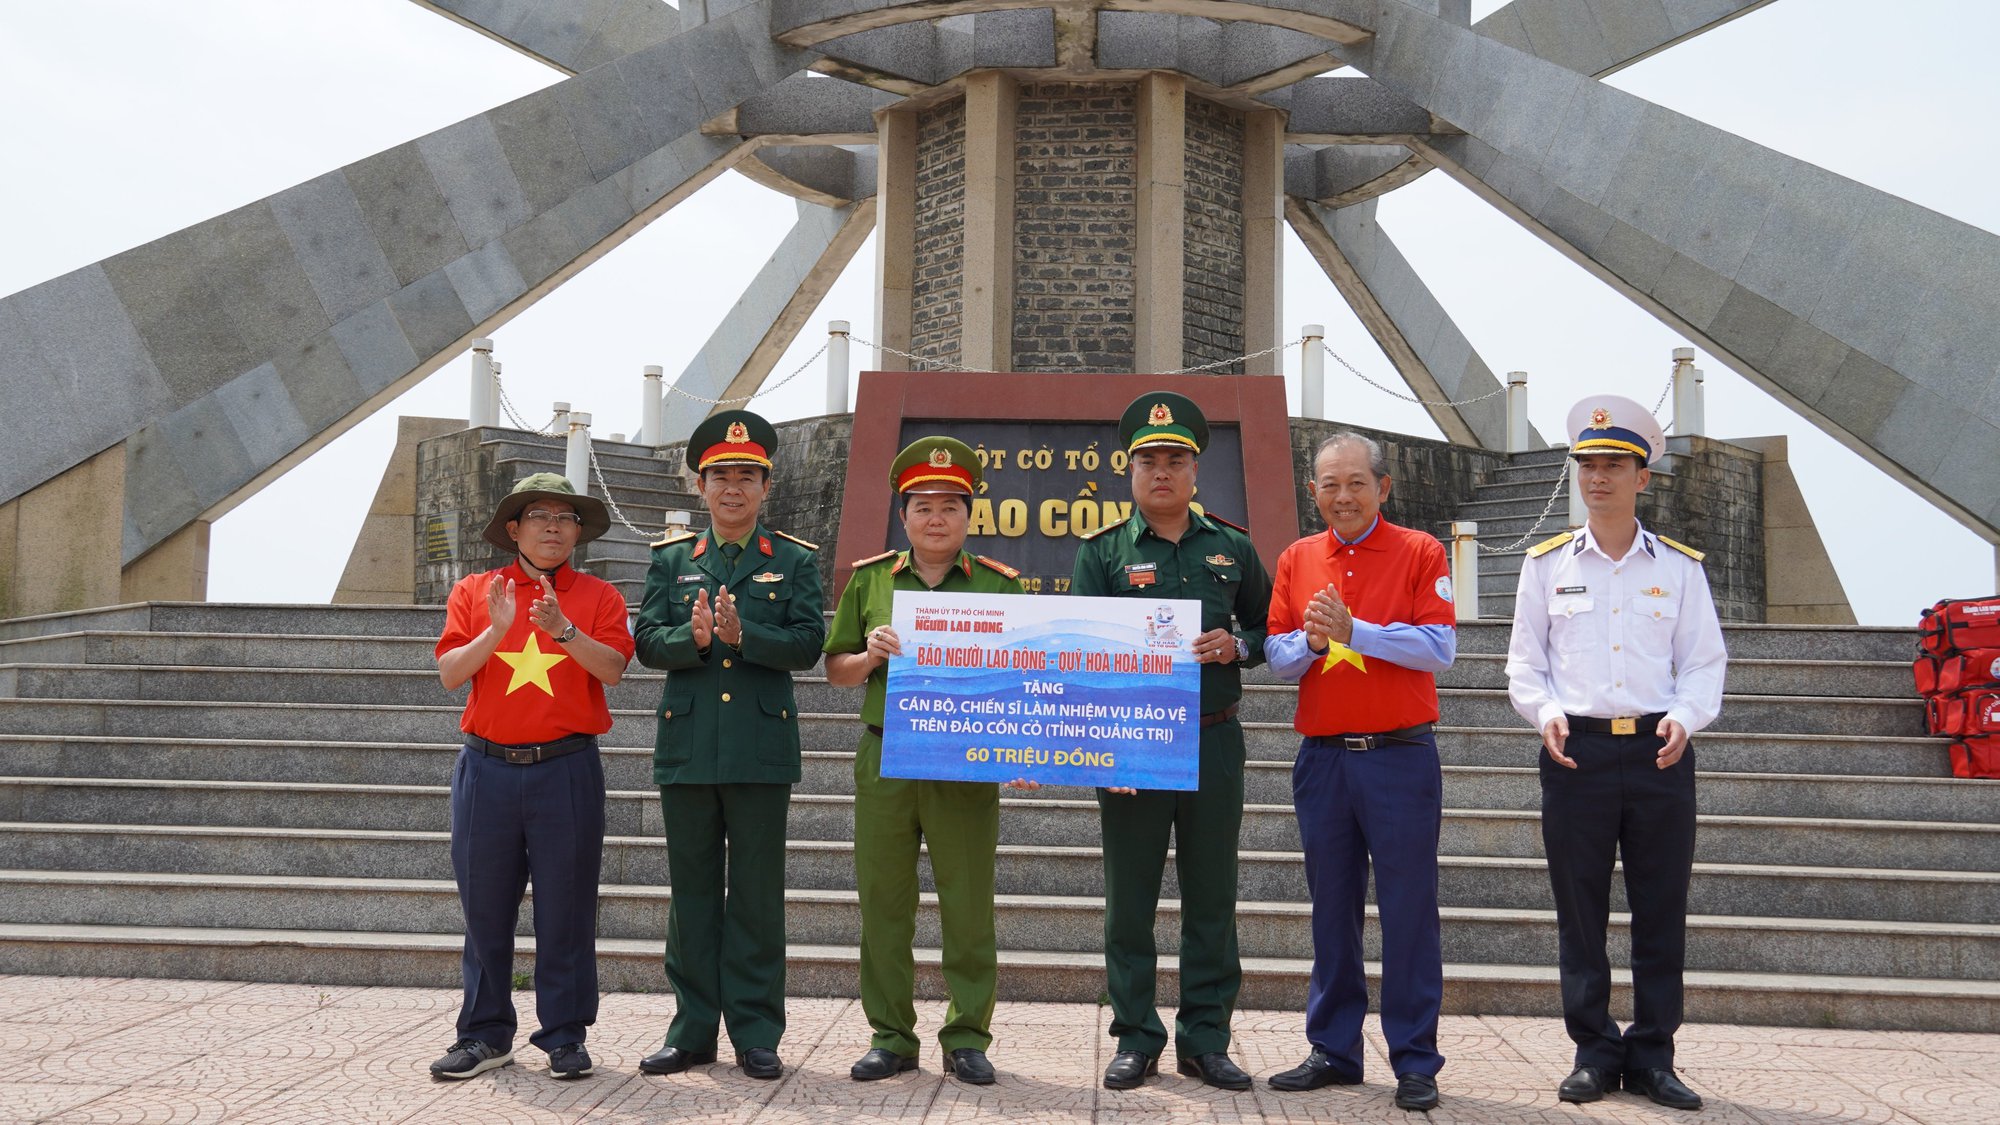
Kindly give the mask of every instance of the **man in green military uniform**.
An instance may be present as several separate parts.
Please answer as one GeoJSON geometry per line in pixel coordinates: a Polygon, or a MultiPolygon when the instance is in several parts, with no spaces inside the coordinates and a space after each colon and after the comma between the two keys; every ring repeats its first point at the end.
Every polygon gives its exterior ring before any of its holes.
{"type": "Polygon", "coordinates": [[[1235,923],[1238,842],[1243,800],[1244,738],[1237,716],[1242,668],[1261,663],[1272,583],[1244,529],[1192,508],[1198,458],[1208,439],[1207,421],[1191,399],[1160,391],[1137,398],[1120,419],[1120,441],[1127,448],[1135,517],[1107,525],[1080,544],[1071,589],[1073,595],[1192,599],[1202,603],[1201,629],[1193,648],[1201,666],[1199,788],[1194,792],[1098,790],[1105,867],[1107,983],[1118,1050],[1102,1077],[1106,1089],[1133,1089],[1155,1071],[1168,1039],[1155,1008],[1155,917],[1171,832],[1181,892],[1180,1001],[1174,1036],[1179,1072],[1224,1089],[1248,1089],[1252,1079],[1229,1058],[1230,1020],[1241,979],[1235,923]]]}
{"type": "Polygon", "coordinates": [[[708,418],[693,432],[686,454],[712,522],[707,533],[675,532],[656,542],[635,635],[641,663],[669,671],[659,710],[654,766],[665,821],[672,892],[664,965],[678,1002],[663,1048],[639,1064],[645,1074],[670,1074],[715,1061],[719,1025],[724,1024],[746,1076],[775,1080],[783,1071],[776,1049],[783,1032],[786,942],[783,881],[790,786],[801,778],[800,747],[792,674],[815,665],[825,633],[816,547],[760,524],[758,513],[768,491],[775,434],[768,421],[749,411],[726,411],[708,418]]]}
{"type": "MultiPolygon", "coordinates": [[[[863,1008],[874,1031],[870,1048],[849,1071],[858,1082],[886,1078],[916,1068],[913,944],[918,893],[917,862],[920,842],[928,845],[939,901],[943,938],[942,967],[950,998],[939,1040],[946,1070],[969,1084],[991,1084],[996,1076],[985,1055],[995,1003],[997,968],[994,904],[999,798],[994,784],[885,778],[880,772],[887,661],[901,652],[900,639],[890,624],[894,590],[1020,594],[1018,571],[1001,562],[965,553],[971,499],[982,481],[982,469],[970,447],[947,436],[919,438],[903,450],[890,469],[911,548],[860,560],[839,604],[825,647],[828,682],[836,686],[867,685],[861,713],[865,727],[856,756],[855,865],[861,910],[860,985],[863,1008]]],[[[1034,782],[1016,781],[1013,787],[1036,788],[1034,782]]]]}

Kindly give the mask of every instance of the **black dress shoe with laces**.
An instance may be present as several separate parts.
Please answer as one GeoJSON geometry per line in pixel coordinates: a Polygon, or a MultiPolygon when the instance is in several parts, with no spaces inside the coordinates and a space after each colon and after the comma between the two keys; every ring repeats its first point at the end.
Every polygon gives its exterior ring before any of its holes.
{"type": "Polygon", "coordinates": [[[1218,1051],[1179,1059],[1177,1069],[1180,1074],[1199,1078],[1204,1084],[1225,1090],[1247,1090],[1252,1084],[1252,1078],[1232,1061],[1225,1052],[1218,1051]]]}
{"type": "Polygon", "coordinates": [[[1678,1079],[1671,1069],[1662,1068],[1625,1071],[1624,1083],[1626,1090],[1646,1096],[1655,1103],[1670,1108],[1685,1110],[1697,1110],[1703,1106],[1702,1098],[1678,1079]]]}
{"type": "Polygon", "coordinates": [[[1270,1087],[1283,1091],[1308,1091],[1330,1085],[1351,1085],[1359,1083],[1360,1077],[1346,1075],[1325,1052],[1315,1048],[1302,1063],[1290,1070],[1272,1076],[1266,1081],[1270,1087]]]}
{"type": "Polygon", "coordinates": [[[888,1078],[918,1068],[918,1059],[912,1056],[902,1056],[886,1049],[874,1048],[866,1052],[850,1069],[850,1077],[856,1081],[874,1081],[888,1078]]]}
{"type": "Polygon", "coordinates": [[[945,1059],[946,1070],[963,1082],[976,1085],[989,1085],[995,1082],[995,1071],[982,1050],[971,1048],[958,1048],[947,1053],[945,1059]]]}
{"type": "Polygon", "coordinates": [[[758,1047],[739,1051],[736,1057],[739,1066],[747,1077],[768,1080],[779,1078],[783,1070],[780,1058],[775,1049],[758,1047]]]}
{"type": "Polygon", "coordinates": [[[1104,1072],[1102,1083],[1105,1089],[1120,1090],[1140,1087],[1147,1076],[1157,1074],[1158,1058],[1138,1051],[1120,1051],[1114,1057],[1104,1072]]]}
{"type": "Polygon", "coordinates": [[[1407,1073],[1399,1076],[1393,1104],[1404,1110],[1427,1112],[1437,1107],[1439,1100],[1438,1086],[1433,1076],[1417,1073],[1407,1073]]]}
{"type": "Polygon", "coordinates": [[[1560,1101],[1577,1104],[1591,1103],[1601,1100],[1607,1092],[1616,1091],[1619,1086],[1619,1073],[1603,1068],[1579,1065],[1558,1087],[1558,1097],[1560,1101]]]}
{"type": "Polygon", "coordinates": [[[664,1075],[684,1072],[694,1066],[713,1064],[716,1060],[716,1051],[712,1048],[702,1051],[690,1051],[670,1044],[641,1060],[639,1067],[643,1074],[664,1075]]]}

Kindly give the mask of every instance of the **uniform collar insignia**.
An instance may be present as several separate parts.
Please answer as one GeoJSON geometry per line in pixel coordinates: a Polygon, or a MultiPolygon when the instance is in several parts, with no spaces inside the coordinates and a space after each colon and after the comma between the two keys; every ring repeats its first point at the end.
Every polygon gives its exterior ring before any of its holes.
{"type": "Polygon", "coordinates": [[[773,547],[771,541],[768,537],[759,536],[758,543],[761,553],[768,557],[774,554],[773,547]]]}
{"type": "Polygon", "coordinates": [[[1655,546],[1654,537],[1649,534],[1641,534],[1641,541],[1644,549],[1650,557],[1657,557],[1655,546]]]}

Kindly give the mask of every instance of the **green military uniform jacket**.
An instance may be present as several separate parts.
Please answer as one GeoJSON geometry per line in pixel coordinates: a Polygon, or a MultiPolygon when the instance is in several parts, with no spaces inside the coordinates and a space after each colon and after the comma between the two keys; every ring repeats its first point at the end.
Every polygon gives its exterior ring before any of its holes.
{"type": "Polygon", "coordinates": [[[801,775],[800,744],[792,674],[815,666],[825,635],[821,580],[813,546],[758,523],[733,567],[712,532],[681,532],[656,543],[635,634],[640,662],[669,672],[660,703],[653,778],[657,784],[797,783],[801,775]],[[715,639],[705,655],[696,650],[691,622],[696,594],[707,590],[711,604],[724,587],[735,597],[743,628],[738,648],[715,639]]]}
{"type": "Polygon", "coordinates": [[[1079,545],[1070,593],[1081,596],[1118,596],[1197,600],[1202,604],[1201,632],[1230,626],[1232,613],[1239,627],[1233,633],[1246,645],[1247,657],[1239,662],[1201,664],[1200,708],[1204,715],[1218,712],[1241,700],[1241,669],[1262,663],[1272,583],[1245,531],[1215,517],[1190,510],[1189,527],[1176,544],[1159,537],[1139,515],[1105,527],[1079,545]]]}
{"type": "MultiPolygon", "coordinates": [[[[938,592],[1022,594],[1018,572],[1008,565],[961,550],[956,564],[936,588],[927,587],[918,576],[908,551],[891,551],[856,563],[852,578],[843,593],[825,643],[826,653],[859,653],[865,651],[868,631],[890,624],[894,590],[934,590],[938,592]]],[[[861,718],[865,724],[881,727],[884,717],[887,665],[873,669],[867,680],[861,718]]]]}

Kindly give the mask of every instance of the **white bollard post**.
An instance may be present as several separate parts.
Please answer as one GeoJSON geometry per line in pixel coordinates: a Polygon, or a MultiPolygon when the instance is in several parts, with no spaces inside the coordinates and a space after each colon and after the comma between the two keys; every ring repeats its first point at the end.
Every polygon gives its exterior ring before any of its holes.
{"type": "Polygon", "coordinates": [[[1475,620],[1480,616],[1479,575],[1479,546],[1476,539],[1478,527],[1476,522],[1453,522],[1450,527],[1453,540],[1451,556],[1451,575],[1457,619],[1462,622],[1475,620]]]}
{"type": "Polygon", "coordinates": [[[828,321],[826,414],[846,413],[849,409],[848,401],[850,366],[849,348],[850,344],[850,322],[843,320],[828,321]]]}
{"type": "Polygon", "coordinates": [[[1323,344],[1325,329],[1321,324],[1308,324],[1302,327],[1301,377],[1301,410],[1303,418],[1320,419],[1326,418],[1324,396],[1324,355],[1323,344]]]}
{"type": "Polygon", "coordinates": [[[592,491],[589,478],[590,460],[590,432],[591,414],[584,412],[571,412],[567,418],[567,442],[565,466],[565,475],[580,495],[590,495],[592,491]]]}
{"type": "Polygon", "coordinates": [[[1508,372],[1505,400],[1507,409],[1506,450],[1510,454],[1528,451],[1531,431],[1528,419],[1527,404],[1527,386],[1528,374],[1524,371],[1508,372]]]}
{"type": "Polygon", "coordinates": [[[1671,396],[1674,408],[1673,433],[1677,436],[1702,434],[1702,406],[1700,400],[1699,374],[1694,368],[1695,350],[1691,348],[1675,348],[1672,353],[1674,363],[1671,396]]]}
{"type": "Polygon", "coordinates": [[[473,341],[471,356],[469,425],[474,428],[496,426],[498,417],[495,375],[498,365],[492,358],[493,341],[489,338],[477,338],[473,341]]]}
{"type": "Polygon", "coordinates": [[[1567,470],[1569,486],[1568,527],[1572,530],[1583,526],[1587,523],[1588,511],[1584,501],[1579,476],[1579,466],[1575,458],[1566,458],[1564,464],[1567,470]]]}
{"type": "Polygon", "coordinates": [[[644,445],[659,446],[661,434],[663,399],[663,367],[658,365],[648,365],[643,368],[642,388],[642,421],[637,443],[644,445]]]}

